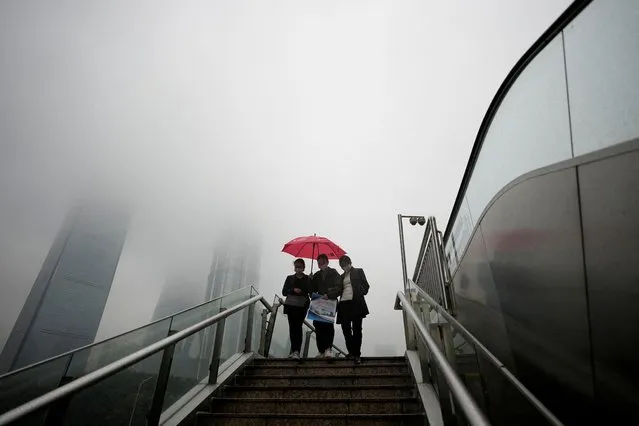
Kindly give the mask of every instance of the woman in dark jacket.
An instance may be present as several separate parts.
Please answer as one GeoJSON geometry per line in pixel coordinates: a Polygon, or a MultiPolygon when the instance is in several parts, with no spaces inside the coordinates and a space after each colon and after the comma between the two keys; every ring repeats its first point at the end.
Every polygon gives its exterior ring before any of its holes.
{"type": "Polygon", "coordinates": [[[339,259],[340,266],[344,272],[339,279],[338,284],[335,290],[340,299],[337,310],[337,323],[341,325],[350,359],[354,358],[357,364],[361,364],[362,325],[362,321],[369,313],[369,311],[364,296],[369,292],[369,284],[362,269],[352,267],[351,258],[345,255],[339,259]]]}
{"type": "Polygon", "coordinates": [[[305,267],[305,263],[303,259],[296,259],[294,262],[294,274],[287,277],[283,286],[282,293],[286,298],[284,305],[284,313],[288,318],[291,347],[289,358],[299,359],[302,343],[303,336],[302,327],[310,302],[309,295],[311,288],[311,284],[308,275],[304,274],[305,267]]]}

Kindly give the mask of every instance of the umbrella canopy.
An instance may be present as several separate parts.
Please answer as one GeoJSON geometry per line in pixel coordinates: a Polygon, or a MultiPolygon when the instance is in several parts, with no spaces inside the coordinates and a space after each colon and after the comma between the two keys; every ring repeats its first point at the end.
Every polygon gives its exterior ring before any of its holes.
{"type": "Polygon", "coordinates": [[[336,244],[327,238],[313,235],[314,236],[306,236],[295,238],[284,245],[282,251],[296,257],[312,259],[316,259],[320,254],[324,254],[330,259],[338,259],[343,255],[347,253],[336,244]]]}

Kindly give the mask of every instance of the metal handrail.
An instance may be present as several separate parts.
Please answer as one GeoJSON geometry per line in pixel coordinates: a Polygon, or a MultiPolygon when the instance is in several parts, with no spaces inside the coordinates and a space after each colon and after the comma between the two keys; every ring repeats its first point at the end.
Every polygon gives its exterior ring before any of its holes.
{"type": "Polygon", "coordinates": [[[430,226],[430,222],[427,222],[426,229],[425,227],[424,233],[420,247],[420,250],[417,258],[417,262],[413,274],[413,279],[412,277],[413,282],[418,282],[424,260],[426,248],[430,243],[431,237],[432,239],[432,234],[430,226]]]}
{"type": "Polygon", "coordinates": [[[413,284],[410,289],[416,290],[426,303],[434,309],[439,314],[456,330],[477,349],[481,352],[524,397],[529,402],[539,411],[542,416],[552,424],[556,426],[563,426],[562,422],[540,401],[520,382],[513,373],[508,370],[506,366],[458,321],[422,289],[413,284]]]}
{"type": "MultiPolygon", "coordinates": [[[[310,332],[316,333],[316,329],[315,328],[307,319],[304,319],[304,325],[305,325],[312,331],[310,332]]],[[[334,349],[339,353],[343,355],[343,356],[347,356],[347,353],[334,344],[332,346],[333,350],[334,349]]],[[[275,296],[279,302],[280,305],[284,305],[284,300],[280,296],[276,294],[275,296]]]]}
{"type": "Polygon", "coordinates": [[[202,321],[133,353],[90,373],[76,379],[64,385],[0,415],[0,426],[9,424],[35,411],[45,408],[59,400],[69,397],[80,391],[105,379],[135,364],[216,323],[260,301],[268,310],[273,311],[273,307],[259,294],[251,298],[202,321]]]}
{"type": "Polygon", "coordinates": [[[440,370],[454,397],[457,400],[469,423],[474,426],[489,426],[489,422],[453,368],[448,362],[445,355],[444,355],[407,299],[403,292],[398,292],[396,297],[400,300],[402,309],[413,322],[416,329],[427,345],[432,356],[440,370]]]}
{"type": "Polygon", "coordinates": [[[8,372],[0,375],[0,380],[7,378],[50,362],[67,356],[71,356],[76,353],[113,340],[125,335],[137,331],[187,312],[210,303],[212,303],[237,292],[250,288],[255,290],[253,286],[246,286],[239,289],[209,300],[162,318],[160,318],[151,322],[103,340],[79,347],[52,357],[48,358],[8,372]]]}
{"type": "MultiPolygon", "coordinates": [[[[441,293],[436,297],[441,298],[442,303],[447,310],[452,311],[454,307],[454,301],[448,287],[447,275],[447,267],[445,266],[443,248],[442,242],[439,237],[441,233],[437,230],[436,220],[434,216],[429,216],[426,222],[426,227],[413,276],[412,282],[415,283],[419,282],[427,288],[430,292],[441,293]],[[426,274],[425,280],[420,282],[422,275],[428,265],[430,259],[434,265],[434,276],[432,266],[429,274],[426,274]]],[[[411,279],[404,286],[405,290],[410,287],[411,279]]]]}

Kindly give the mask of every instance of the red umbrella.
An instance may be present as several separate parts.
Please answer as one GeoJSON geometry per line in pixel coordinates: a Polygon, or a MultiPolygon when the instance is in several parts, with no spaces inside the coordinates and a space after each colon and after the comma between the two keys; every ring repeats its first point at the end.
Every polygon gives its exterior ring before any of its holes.
{"type": "Polygon", "coordinates": [[[284,245],[282,252],[288,253],[295,257],[306,258],[311,259],[311,271],[312,273],[313,260],[316,259],[319,254],[325,254],[330,259],[338,259],[346,253],[343,249],[329,239],[324,237],[314,235],[295,238],[284,245]]]}

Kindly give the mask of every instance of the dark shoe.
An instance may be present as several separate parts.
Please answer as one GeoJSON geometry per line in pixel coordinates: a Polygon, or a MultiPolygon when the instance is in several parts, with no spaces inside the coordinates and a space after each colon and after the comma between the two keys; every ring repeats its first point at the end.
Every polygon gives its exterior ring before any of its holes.
{"type": "Polygon", "coordinates": [[[356,358],[354,356],[349,353],[349,354],[346,355],[346,359],[350,359],[349,360],[356,358]]]}
{"type": "Polygon", "coordinates": [[[361,357],[359,356],[357,356],[353,359],[355,359],[355,364],[359,365],[360,363],[361,365],[361,357]]]}

